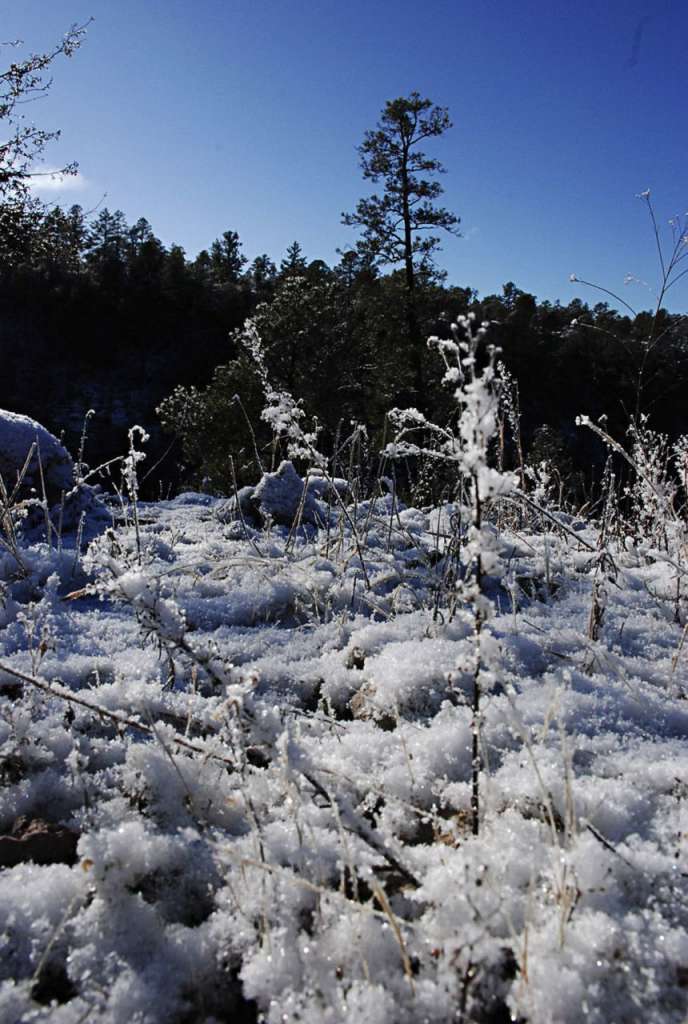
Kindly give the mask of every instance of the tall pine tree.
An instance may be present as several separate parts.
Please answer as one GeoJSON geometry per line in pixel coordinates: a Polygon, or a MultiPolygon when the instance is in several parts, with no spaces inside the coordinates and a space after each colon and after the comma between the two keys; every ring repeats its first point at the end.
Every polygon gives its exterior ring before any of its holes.
{"type": "Polygon", "coordinates": [[[440,229],[458,235],[459,217],[435,203],[445,190],[435,176],[444,171],[442,164],[418,148],[424,140],[443,135],[451,126],[448,111],[413,91],[409,96],[388,101],[376,128],[366,133],[359,151],[363,176],[374,183],[383,182],[383,192],[360,200],[354,213],[343,214],[343,224],[362,228],[363,234],[356,246],[362,257],[378,265],[403,265],[405,288],[405,317],[417,403],[423,404],[422,338],[419,326],[417,294],[419,279],[428,276],[433,269],[433,255],[441,242],[437,235],[425,233],[440,229]]]}

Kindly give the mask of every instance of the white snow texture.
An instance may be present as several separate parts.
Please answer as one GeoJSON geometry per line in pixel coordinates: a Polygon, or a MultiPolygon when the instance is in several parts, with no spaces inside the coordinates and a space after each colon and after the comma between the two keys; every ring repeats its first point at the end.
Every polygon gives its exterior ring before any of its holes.
{"type": "MultiPolygon", "coordinates": [[[[471,781],[476,638],[474,609],[451,588],[463,571],[459,536],[470,546],[459,506],[422,510],[403,507],[394,495],[347,504],[346,514],[316,484],[303,502],[304,480],[287,463],[248,495],[263,512],[250,523],[228,514],[226,502],[192,494],[132,509],[112,504],[116,524],[79,553],[74,534],[54,540],[26,538],[18,555],[0,547],[0,911],[0,1022],[124,1024],[244,1021],[369,1024],[526,1021],[535,1024],[679,1024],[686,1019],[688,987],[688,678],[685,579],[675,553],[645,552],[621,541],[613,550],[614,568],[598,559],[598,523],[500,515],[482,528],[492,553],[485,589],[492,613],[481,635],[480,834],[472,830],[471,781]],[[75,854],[32,855],[26,825],[72,834],[75,854]],[[603,612],[595,640],[589,637],[593,588],[603,612]],[[302,507],[303,529],[288,521],[302,507]]],[[[37,433],[58,487],[65,487],[70,468],[57,441],[25,418],[1,414],[0,447],[16,467],[37,433]]]]}

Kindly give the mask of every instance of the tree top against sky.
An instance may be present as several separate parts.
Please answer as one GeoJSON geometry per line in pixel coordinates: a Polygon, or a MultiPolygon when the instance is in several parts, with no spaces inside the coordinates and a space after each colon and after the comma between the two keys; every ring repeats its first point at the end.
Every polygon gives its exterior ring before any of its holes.
{"type": "MultiPolygon", "coordinates": [[[[338,220],[341,209],[353,209],[362,192],[355,150],[387,97],[406,96],[414,89],[450,108],[457,126],[441,140],[446,207],[461,211],[463,240],[445,244],[442,261],[453,281],[496,293],[508,279],[544,298],[569,300],[576,292],[570,272],[622,287],[626,275],[653,281],[652,246],[635,195],[651,186],[661,223],[688,207],[679,169],[686,155],[678,125],[683,117],[683,45],[688,29],[688,6],[661,0],[650,9],[638,0],[573,6],[561,0],[473,5],[464,0],[429,0],[421,12],[408,0],[307,5],[291,0],[219,2],[111,0],[28,0],[3,12],[3,39],[24,38],[27,51],[46,52],[70,23],[95,18],[78,60],[61,65],[37,122],[64,130],[49,152],[56,168],[78,159],[81,174],[63,183],[45,179],[42,194],[91,207],[103,199],[133,222],[143,214],[167,244],[178,240],[192,257],[226,229],[237,231],[249,258],[269,251],[277,260],[296,236],[308,257],[335,261],[337,249],[352,245],[338,220]]],[[[635,284],[632,305],[653,305],[635,284]]],[[[677,309],[688,301],[678,287],[673,294],[677,309]]]]}

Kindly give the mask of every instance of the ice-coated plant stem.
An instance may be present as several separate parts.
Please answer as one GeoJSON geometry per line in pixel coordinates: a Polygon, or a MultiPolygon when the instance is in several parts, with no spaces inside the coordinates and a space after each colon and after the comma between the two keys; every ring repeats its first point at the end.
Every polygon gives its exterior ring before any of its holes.
{"type": "MultiPolygon", "coordinates": [[[[481,663],[481,635],[484,618],[480,602],[474,602],[475,659],[475,667],[473,679],[472,708],[472,748],[471,771],[471,826],[473,835],[479,835],[480,807],[480,782],[481,766],[480,743],[480,731],[481,663]]],[[[479,493],[476,485],[474,507],[474,527],[478,532],[481,527],[482,511],[479,493]]],[[[478,589],[482,591],[482,559],[479,550],[475,562],[475,573],[478,589]]]]}

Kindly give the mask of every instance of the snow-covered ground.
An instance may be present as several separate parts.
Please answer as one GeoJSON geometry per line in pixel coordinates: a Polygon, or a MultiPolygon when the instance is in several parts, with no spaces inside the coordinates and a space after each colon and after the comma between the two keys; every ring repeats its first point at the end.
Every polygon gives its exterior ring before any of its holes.
{"type": "Polygon", "coordinates": [[[226,502],[194,494],[139,507],[139,519],[113,527],[88,508],[94,539],[86,559],[75,554],[73,533],[58,547],[29,537],[21,543],[22,572],[8,549],[0,551],[0,662],[27,678],[0,671],[0,1022],[135,1024],[218,1022],[413,1024],[444,1022],[682,1022],[688,1009],[688,644],[683,645],[686,611],[671,563],[630,544],[615,547],[612,561],[599,562],[595,526],[561,517],[567,528],[502,519],[496,538],[506,575],[489,583],[494,615],[483,636],[491,665],[483,680],[479,834],[473,834],[471,807],[472,690],[475,642],[473,609],[451,602],[457,510],[399,509],[390,495],[342,510],[317,487],[303,504],[312,523],[292,532],[248,493],[240,521],[226,502]],[[599,610],[591,630],[593,585],[599,610]]]}

